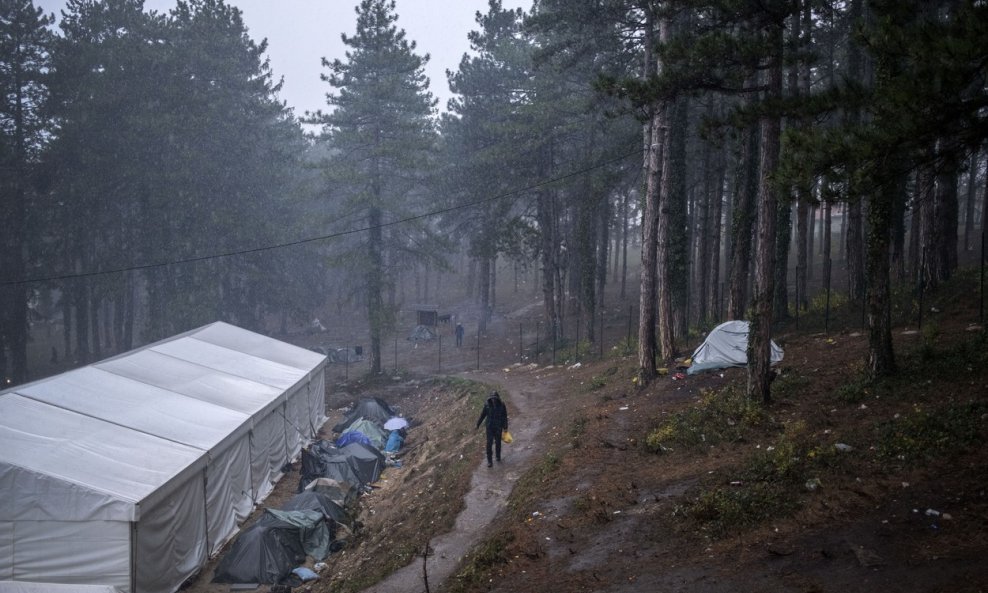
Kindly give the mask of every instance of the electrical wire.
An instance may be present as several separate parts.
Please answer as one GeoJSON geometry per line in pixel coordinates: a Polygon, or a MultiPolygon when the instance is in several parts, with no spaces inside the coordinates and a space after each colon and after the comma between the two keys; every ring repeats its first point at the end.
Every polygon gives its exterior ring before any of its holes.
{"type": "Polygon", "coordinates": [[[500,200],[590,172],[641,154],[640,149],[572,172],[493,196],[380,224],[375,227],[369,226],[286,242],[239,250],[171,260],[96,271],[86,271],[59,275],[34,277],[17,280],[0,280],[0,287],[86,278],[193,263],[276,250],[332,239],[368,231],[374,228],[385,228],[468,208],[500,200]]]}

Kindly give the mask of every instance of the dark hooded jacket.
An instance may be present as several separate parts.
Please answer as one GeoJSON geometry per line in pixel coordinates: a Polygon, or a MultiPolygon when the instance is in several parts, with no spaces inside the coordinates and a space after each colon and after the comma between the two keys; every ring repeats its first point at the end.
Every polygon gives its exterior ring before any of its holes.
{"type": "Polygon", "coordinates": [[[483,410],[476,424],[478,428],[486,419],[487,425],[487,430],[496,434],[508,428],[508,419],[506,407],[496,391],[487,400],[483,410]]]}

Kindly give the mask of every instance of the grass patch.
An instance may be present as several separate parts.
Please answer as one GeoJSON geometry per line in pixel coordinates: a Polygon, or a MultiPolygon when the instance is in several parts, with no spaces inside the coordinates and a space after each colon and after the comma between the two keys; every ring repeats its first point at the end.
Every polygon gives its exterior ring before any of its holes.
{"type": "Polygon", "coordinates": [[[988,411],[988,402],[970,402],[930,408],[915,405],[912,411],[886,422],[879,423],[876,427],[878,438],[877,450],[882,457],[903,460],[926,459],[960,451],[973,444],[981,441],[988,411]]]}
{"type": "Polygon", "coordinates": [[[677,515],[697,523],[702,530],[716,537],[758,524],[765,520],[789,515],[800,507],[803,493],[820,485],[819,476],[842,464],[842,455],[832,444],[814,443],[807,433],[804,422],[795,422],[786,425],[784,432],[770,445],[750,457],[745,464],[726,480],[721,477],[718,485],[703,487],[685,504],[677,508],[677,515]]]}
{"type": "Polygon", "coordinates": [[[507,551],[508,547],[515,539],[509,531],[501,531],[478,545],[476,549],[468,553],[463,562],[463,568],[451,579],[447,583],[447,589],[452,593],[458,593],[474,590],[489,580],[491,571],[498,566],[506,563],[509,559],[507,551]]]}
{"type": "Polygon", "coordinates": [[[762,405],[747,398],[742,389],[737,386],[730,386],[718,391],[706,391],[702,393],[700,402],[677,413],[647,434],[643,444],[648,452],[659,453],[668,451],[676,444],[691,447],[707,444],[741,441],[752,428],[765,426],[769,421],[767,413],[762,405]]]}

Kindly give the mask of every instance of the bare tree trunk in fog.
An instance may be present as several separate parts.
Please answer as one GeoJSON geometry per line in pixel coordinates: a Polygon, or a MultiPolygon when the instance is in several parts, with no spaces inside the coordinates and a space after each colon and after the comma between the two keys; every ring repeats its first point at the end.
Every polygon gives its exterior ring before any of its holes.
{"type": "Polygon", "coordinates": [[[974,226],[976,191],[977,173],[979,150],[974,150],[970,157],[968,169],[969,173],[967,183],[964,234],[964,251],[971,251],[973,247],[971,240],[974,230],[974,226]]]}
{"type": "Polygon", "coordinates": [[[478,261],[478,273],[480,281],[479,292],[481,311],[479,322],[479,332],[484,333],[487,328],[487,324],[489,320],[489,312],[491,303],[490,299],[491,293],[491,280],[492,274],[490,258],[484,257],[480,257],[478,261]]]}
{"type": "Polygon", "coordinates": [[[622,197],[621,214],[620,223],[621,229],[621,260],[622,258],[620,277],[620,299],[623,301],[626,297],[629,233],[629,192],[625,192],[622,197]]]}
{"type": "Polygon", "coordinates": [[[800,196],[797,207],[796,250],[797,267],[795,280],[796,286],[796,292],[798,296],[796,304],[797,309],[805,309],[808,302],[807,294],[808,264],[808,251],[810,247],[808,233],[810,210],[809,204],[810,194],[800,196]]]}
{"type": "Polygon", "coordinates": [[[719,306],[721,295],[720,273],[721,267],[721,238],[724,234],[723,216],[724,194],[724,187],[726,179],[726,154],[722,149],[718,154],[714,177],[716,181],[712,198],[711,224],[709,230],[710,235],[711,251],[709,263],[705,262],[699,262],[705,268],[709,268],[709,295],[707,304],[708,320],[718,321],[721,312],[719,306]]]}
{"type": "Polygon", "coordinates": [[[548,340],[554,340],[559,338],[559,318],[556,314],[556,264],[558,244],[555,239],[554,203],[555,199],[551,189],[539,192],[536,215],[542,232],[540,236],[541,241],[542,273],[542,305],[544,312],[546,327],[546,336],[548,340]]]}

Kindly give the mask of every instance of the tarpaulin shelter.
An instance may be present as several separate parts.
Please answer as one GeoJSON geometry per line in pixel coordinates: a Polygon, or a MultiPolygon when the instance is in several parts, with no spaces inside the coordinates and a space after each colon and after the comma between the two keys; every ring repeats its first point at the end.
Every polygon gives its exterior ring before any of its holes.
{"type": "Polygon", "coordinates": [[[0,580],[109,585],[133,593],[173,593],[205,564],[209,556],[232,537],[255,504],[270,492],[286,462],[295,456],[324,420],[324,356],[224,323],[218,322],[87,367],[0,392],[0,580]]]}
{"type": "MultiPolygon", "coordinates": [[[[343,436],[350,432],[358,432],[365,436],[369,440],[371,445],[379,449],[383,448],[387,440],[388,434],[381,428],[379,423],[363,418],[359,418],[350,424],[350,426],[344,431],[343,436]]],[[[347,443],[340,444],[338,441],[337,446],[344,447],[347,443]]]]}
{"type": "Polygon", "coordinates": [[[388,403],[379,398],[373,397],[361,398],[356,404],[353,409],[349,411],[342,421],[333,427],[333,431],[337,433],[343,433],[355,421],[361,418],[375,422],[382,425],[396,415],[388,403]]]}
{"type": "Polygon", "coordinates": [[[384,457],[376,450],[361,443],[354,442],[341,448],[341,452],[348,457],[351,466],[363,484],[370,484],[377,481],[384,467],[384,457]]]}
{"type": "Polygon", "coordinates": [[[361,432],[354,430],[348,430],[341,435],[335,442],[336,447],[343,447],[353,442],[358,442],[373,446],[370,439],[361,432]]]}
{"type": "MultiPolygon", "coordinates": [[[[332,522],[347,525],[349,520],[343,506],[329,495],[311,490],[305,490],[294,496],[282,506],[282,510],[290,511],[297,510],[313,510],[321,512],[324,516],[332,520],[332,522]]],[[[330,523],[330,535],[335,534],[335,526],[330,523]]]]}
{"type": "Polygon", "coordinates": [[[222,558],[214,572],[213,582],[222,583],[260,583],[273,584],[280,583],[288,577],[292,569],[305,561],[306,554],[298,526],[279,517],[265,509],[264,515],[248,528],[243,531],[222,558]]]}
{"type": "Polygon", "coordinates": [[[358,495],[354,485],[328,478],[323,477],[314,479],[304,486],[304,492],[315,492],[327,496],[335,503],[342,508],[347,506],[358,495]]]}
{"type": "MultiPolygon", "coordinates": [[[[700,371],[747,365],[747,353],[749,326],[749,321],[736,320],[723,323],[711,330],[704,342],[695,350],[691,358],[692,363],[688,370],[688,374],[696,374],[700,371]]],[[[771,363],[775,364],[783,360],[783,350],[772,340],[771,345],[771,363]]]]}

